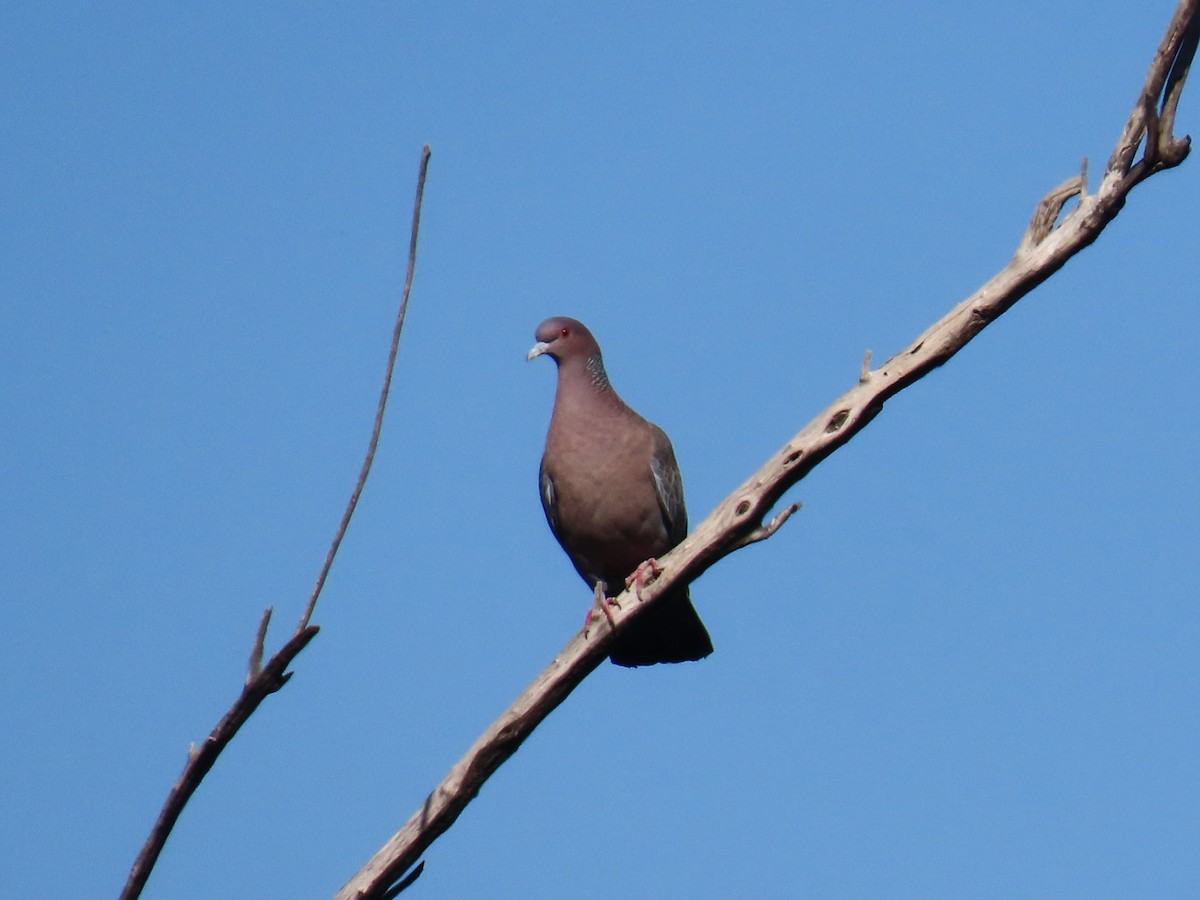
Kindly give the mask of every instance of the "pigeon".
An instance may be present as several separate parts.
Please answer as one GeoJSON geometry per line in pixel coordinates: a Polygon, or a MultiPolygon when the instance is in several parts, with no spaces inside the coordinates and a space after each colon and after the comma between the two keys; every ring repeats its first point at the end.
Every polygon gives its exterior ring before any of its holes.
{"type": "MultiPolygon", "coordinates": [[[[539,475],[541,503],[550,528],[583,580],[594,590],[600,603],[630,582],[640,585],[656,565],[655,559],[677,545],[687,535],[687,519],[680,472],[667,434],[626,405],[611,386],[596,339],[582,323],[569,317],[552,317],[539,324],[528,360],[547,354],[557,362],[557,390],[539,475]]],[[[614,664],[629,667],[698,660],[712,653],[712,642],[692,603],[686,586],[656,600],[619,635],[609,657],[614,664]]]]}

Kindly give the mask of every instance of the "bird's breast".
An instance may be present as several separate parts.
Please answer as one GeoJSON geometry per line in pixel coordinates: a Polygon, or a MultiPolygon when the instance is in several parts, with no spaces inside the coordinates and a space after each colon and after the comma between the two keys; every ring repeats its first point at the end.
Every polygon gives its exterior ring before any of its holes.
{"type": "Polygon", "coordinates": [[[571,555],[607,581],[627,575],[647,558],[662,554],[667,548],[667,531],[658,501],[647,451],[599,437],[590,442],[559,447],[547,458],[553,462],[548,472],[553,483],[557,518],[560,524],[560,540],[571,555]]]}

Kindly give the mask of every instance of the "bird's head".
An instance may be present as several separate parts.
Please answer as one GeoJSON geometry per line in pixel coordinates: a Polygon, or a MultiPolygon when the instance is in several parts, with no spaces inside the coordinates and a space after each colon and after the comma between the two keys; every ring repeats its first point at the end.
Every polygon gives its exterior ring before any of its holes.
{"type": "Polygon", "coordinates": [[[566,317],[552,317],[542,322],[536,330],[535,335],[537,342],[529,352],[527,358],[531,360],[539,356],[548,355],[561,365],[563,362],[574,359],[585,361],[592,357],[599,357],[599,348],[595,339],[587,328],[579,321],[566,317]]]}

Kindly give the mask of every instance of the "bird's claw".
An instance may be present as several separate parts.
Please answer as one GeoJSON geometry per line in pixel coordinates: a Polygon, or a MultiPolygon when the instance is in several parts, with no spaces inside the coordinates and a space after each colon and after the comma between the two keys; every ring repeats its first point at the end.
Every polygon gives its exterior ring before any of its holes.
{"type": "Polygon", "coordinates": [[[594,604],[589,609],[585,618],[584,633],[586,637],[598,610],[604,615],[608,622],[610,629],[615,629],[616,625],[609,607],[615,607],[621,609],[620,605],[615,597],[606,597],[606,586],[604,582],[597,582],[594,589],[594,604]]]}
{"type": "Polygon", "coordinates": [[[638,566],[632,574],[626,578],[626,588],[633,588],[640,603],[641,599],[640,591],[658,577],[664,570],[655,558],[649,558],[638,566]]]}

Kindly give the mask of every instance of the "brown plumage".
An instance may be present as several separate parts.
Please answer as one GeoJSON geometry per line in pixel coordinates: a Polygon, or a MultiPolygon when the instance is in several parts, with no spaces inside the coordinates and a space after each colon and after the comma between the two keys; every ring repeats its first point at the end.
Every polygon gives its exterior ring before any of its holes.
{"type": "MultiPolygon", "coordinates": [[[[661,429],[645,420],[624,403],[609,384],[597,342],[587,328],[573,318],[557,317],[545,320],[536,330],[537,343],[528,356],[549,355],[558,363],[556,397],[540,471],[540,496],[550,528],[589,587],[603,581],[607,595],[614,596],[643,561],[665,554],[687,535],[687,521],[681,478],[670,441],[661,429]]],[[[618,665],[635,666],[702,659],[713,651],[712,643],[684,588],[654,602],[620,637],[609,658],[618,665]]]]}

